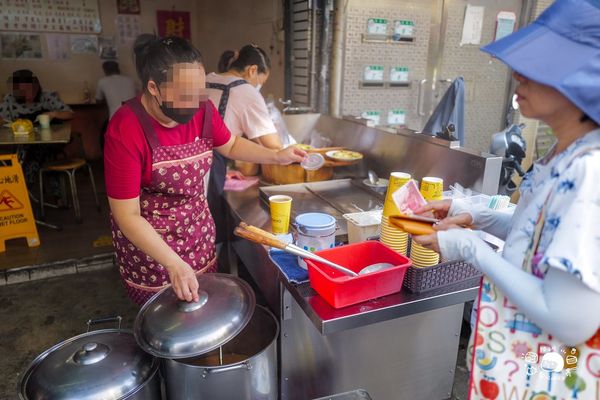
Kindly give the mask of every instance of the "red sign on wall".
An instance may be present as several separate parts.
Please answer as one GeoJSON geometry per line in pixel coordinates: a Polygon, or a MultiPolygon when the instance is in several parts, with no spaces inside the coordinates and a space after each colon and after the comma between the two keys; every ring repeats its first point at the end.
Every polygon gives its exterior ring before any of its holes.
{"type": "Polygon", "coordinates": [[[158,33],[160,37],[175,36],[187,39],[191,39],[190,18],[190,13],[186,11],[173,11],[157,10],[157,19],[158,33]]]}

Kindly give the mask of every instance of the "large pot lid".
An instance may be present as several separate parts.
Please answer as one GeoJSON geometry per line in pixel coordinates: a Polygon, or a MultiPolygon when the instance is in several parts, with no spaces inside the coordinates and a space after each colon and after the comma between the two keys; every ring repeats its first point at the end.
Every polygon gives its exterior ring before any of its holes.
{"type": "Polygon", "coordinates": [[[255,296],[249,285],[241,279],[231,275],[215,273],[198,275],[200,301],[196,302],[179,301],[171,287],[167,287],[155,295],[142,307],[135,320],[134,335],[139,345],[146,351],[158,357],[175,359],[198,356],[219,347],[234,337],[244,328],[251,318],[255,307],[255,296]]]}
{"type": "Polygon", "coordinates": [[[113,400],[122,399],[134,392],[154,374],[158,367],[158,361],[138,347],[131,332],[112,329],[91,332],[77,336],[62,342],[47,350],[34,360],[21,380],[20,387],[21,398],[28,399],[83,400],[102,399],[113,400]]]}

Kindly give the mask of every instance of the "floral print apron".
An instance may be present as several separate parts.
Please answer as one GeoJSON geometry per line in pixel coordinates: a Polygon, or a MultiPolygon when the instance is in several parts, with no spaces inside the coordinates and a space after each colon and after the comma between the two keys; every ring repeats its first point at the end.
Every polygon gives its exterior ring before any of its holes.
{"type": "MultiPolygon", "coordinates": [[[[573,347],[565,344],[547,334],[507,299],[498,287],[484,275],[479,294],[477,319],[473,351],[469,396],[471,400],[489,399],[516,400],[600,400],[600,330],[586,342],[573,347]]],[[[548,195],[535,223],[532,238],[523,261],[522,269],[543,279],[544,274],[539,271],[538,265],[543,256],[538,248],[545,223],[549,223],[546,204],[556,190],[552,190],[548,195]]],[[[575,154],[569,163],[592,150],[585,149],[575,154]]],[[[600,313],[599,305],[594,305],[600,313]]]]}
{"type": "MultiPolygon", "coordinates": [[[[195,142],[180,145],[166,146],[160,145],[149,117],[137,96],[126,103],[135,113],[141,125],[152,152],[152,179],[150,185],[141,188],[140,199],[140,213],[161,236],[164,241],[197,273],[216,272],[215,247],[215,226],[209,210],[204,189],[204,177],[211,169],[213,144],[211,111],[206,105],[203,130],[195,142]]],[[[154,294],[170,283],[167,269],[133,245],[120,230],[111,215],[112,233],[120,274],[124,282],[129,298],[141,306],[154,294]]]]}

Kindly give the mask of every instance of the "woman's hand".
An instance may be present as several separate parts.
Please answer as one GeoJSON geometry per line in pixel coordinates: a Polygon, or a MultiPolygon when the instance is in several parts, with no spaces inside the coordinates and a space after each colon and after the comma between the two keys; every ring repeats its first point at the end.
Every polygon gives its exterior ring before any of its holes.
{"type": "Polygon", "coordinates": [[[438,239],[438,235],[437,232],[432,234],[428,235],[413,236],[413,240],[424,247],[432,250],[438,253],[439,255],[440,251],[438,239]]]}
{"type": "Polygon", "coordinates": [[[298,163],[303,161],[303,160],[307,155],[306,151],[302,150],[295,146],[290,146],[286,148],[281,150],[276,153],[277,163],[281,165],[287,165],[296,162],[298,163]]]}
{"type": "Polygon", "coordinates": [[[230,179],[245,180],[246,178],[244,174],[239,171],[235,170],[228,170],[226,174],[226,178],[230,179]]]}
{"type": "Polygon", "coordinates": [[[432,227],[439,231],[443,231],[455,228],[466,228],[471,227],[473,223],[473,219],[472,215],[466,212],[453,216],[448,216],[452,203],[452,199],[447,199],[445,200],[435,201],[431,202],[426,205],[415,210],[415,214],[423,214],[428,212],[432,212],[434,216],[441,221],[432,227]]]}
{"type": "Polygon", "coordinates": [[[416,214],[423,214],[428,212],[432,212],[435,218],[439,219],[443,219],[447,217],[452,203],[452,199],[448,199],[442,200],[437,201],[429,202],[425,205],[413,211],[416,214]]]}
{"type": "Polygon", "coordinates": [[[196,275],[191,267],[187,263],[183,262],[167,269],[172,286],[175,293],[180,300],[191,301],[197,302],[199,298],[198,292],[199,286],[196,275]]]}

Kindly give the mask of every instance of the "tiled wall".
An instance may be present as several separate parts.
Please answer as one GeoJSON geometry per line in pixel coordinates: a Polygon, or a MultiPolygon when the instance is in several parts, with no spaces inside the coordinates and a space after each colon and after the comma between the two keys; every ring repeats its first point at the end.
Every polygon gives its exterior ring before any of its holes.
{"type": "MultiPolygon", "coordinates": [[[[426,77],[432,13],[432,1],[377,0],[367,1],[349,0],[347,12],[343,93],[342,98],[342,114],[360,115],[362,111],[373,110],[382,112],[382,123],[386,123],[387,111],[394,108],[406,109],[408,128],[420,126],[417,113],[418,81],[426,77]],[[385,44],[363,43],[361,38],[366,29],[367,18],[387,18],[390,24],[395,19],[407,19],[415,22],[415,42],[406,44],[385,44]],[[364,65],[383,64],[386,68],[386,80],[391,66],[408,66],[412,86],[408,88],[359,88],[364,65]]],[[[494,1],[490,0],[446,0],[445,5],[448,17],[446,30],[443,36],[444,44],[439,79],[453,79],[458,76],[464,76],[466,85],[465,118],[466,147],[482,151],[488,151],[491,135],[504,127],[504,117],[506,105],[506,94],[509,75],[507,67],[502,63],[481,52],[478,45],[459,46],[467,3],[485,7],[481,44],[493,41],[496,14],[500,11],[513,11],[519,14],[521,5],[519,0],[494,1]]],[[[445,88],[441,85],[440,96],[445,88]]]]}
{"type": "Polygon", "coordinates": [[[520,6],[520,1],[483,1],[478,4],[472,1],[460,0],[446,0],[448,16],[442,60],[442,78],[451,78],[462,75],[465,79],[466,98],[465,103],[465,147],[488,152],[491,136],[505,127],[505,118],[507,103],[506,97],[509,80],[509,69],[505,64],[481,51],[479,45],[470,45],[460,46],[466,3],[485,6],[481,45],[493,42],[497,13],[501,11],[512,11],[518,13],[520,6]]]}
{"type": "MultiPolygon", "coordinates": [[[[405,109],[408,121],[416,116],[417,88],[415,81],[410,88],[360,88],[359,83],[362,79],[364,65],[385,65],[385,80],[389,80],[389,71],[391,66],[405,66],[409,68],[409,80],[414,81],[423,79],[426,73],[431,15],[430,1],[390,1],[380,0],[370,1],[350,0],[348,6],[344,63],[344,80],[342,100],[342,114],[360,115],[362,111],[370,110],[382,112],[382,124],[386,121],[388,109],[405,109]],[[362,43],[362,34],[366,32],[368,18],[388,18],[388,24],[392,25],[394,20],[412,20],[415,25],[415,41],[411,43],[362,43]]],[[[391,25],[387,31],[391,33],[391,25]]]]}

